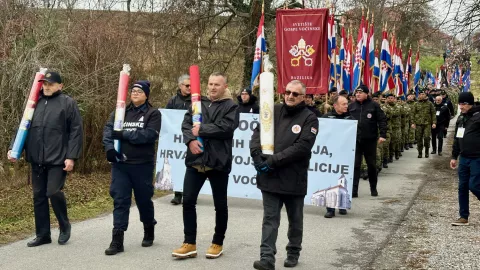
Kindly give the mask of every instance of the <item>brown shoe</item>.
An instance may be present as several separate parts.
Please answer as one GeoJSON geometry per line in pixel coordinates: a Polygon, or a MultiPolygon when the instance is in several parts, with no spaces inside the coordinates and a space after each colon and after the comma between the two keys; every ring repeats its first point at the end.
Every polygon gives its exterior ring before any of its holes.
{"type": "Polygon", "coordinates": [[[462,218],[457,219],[455,222],[450,223],[452,224],[450,225],[457,226],[468,226],[469,224],[468,219],[462,218]]]}
{"type": "Polygon", "coordinates": [[[206,258],[210,259],[214,259],[220,257],[223,253],[223,246],[215,244],[212,244],[207,251],[206,256],[206,258]]]}
{"type": "Polygon", "coordinates": [[[196,245],[194,244],[183,243],[181,247],[180,248],[173,251],[172,253],[172,257],[183,258],[192,258],[197,256],[197,254],[196,245]]]}

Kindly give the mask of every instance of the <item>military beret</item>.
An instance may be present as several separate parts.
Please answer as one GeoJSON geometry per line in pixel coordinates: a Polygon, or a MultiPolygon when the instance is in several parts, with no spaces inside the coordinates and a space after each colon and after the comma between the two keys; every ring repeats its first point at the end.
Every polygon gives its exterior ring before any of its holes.
{"type": "Polygon", "coordinates": [[[395,96],[394,95],[388,92],[383,94],[385,98],[387,98],[391,96],[395,96]]]}
{"type": "Polygon", "coordinates": [[[380,92],[376,92],[372,94],[372,97],[376,97],[376,98],[380,97],[380,92]]]}
{"type": "Polygon", "coordinates": [[[348,95],[348,92],[345,90],[343,90],[339,92],[339,95],[348,95]]]}

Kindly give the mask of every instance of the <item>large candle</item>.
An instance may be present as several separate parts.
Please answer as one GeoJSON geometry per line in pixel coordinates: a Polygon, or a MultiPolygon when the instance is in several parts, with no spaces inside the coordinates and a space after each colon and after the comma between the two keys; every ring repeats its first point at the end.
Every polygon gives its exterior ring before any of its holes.
{"type": "MultiPolygon", "coordinates": [[[[191,90],[192,112],[192,121],[194,126],[196,125],[200,125],[202,122],[202,114],[201,101],[200,78],[199,68],[197,65],[193,65],[191,66],[190,67],[190,80],[191,90]]],[[[203,145],[203,140],[199,137],[197,137],[197,140],[203,145]]],[[[202,148],[203,151],[203,146],[202,148]]]]}
{"type": "Polygon", "coordinates": [[[273,155],[274,151],[274,122],[273,118],[274,114],[274,77],[273,73],[269,72],[264,72],[260,74],[260,120],[261,124],[260,137],[261,147],[263,154],[273,155]]]}
{"type": "MultiPolygon", "coordinates": [[[[119,131],[123,129],[123,125],[125,117],[126,104],[126,100],[128,92],[128,87],[130,76],[130,67],[128,64],[124,64],[121,72],[120,73],[118,88],[115,114],[114,125],[114,130],[119,131]]],[[[120,153],[120,141],[115,139],[114,144],[115,150],[120,153]]]]}

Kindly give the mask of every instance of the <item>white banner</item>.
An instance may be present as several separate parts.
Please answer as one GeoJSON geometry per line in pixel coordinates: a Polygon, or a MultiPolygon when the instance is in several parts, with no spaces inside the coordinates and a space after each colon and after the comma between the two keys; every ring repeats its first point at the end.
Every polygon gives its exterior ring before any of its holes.
{"type": "MultiPolygon", "coordinates": [[[[305,203],[320,206],[326,206],[334,208],[351,208],[351,192],[353,184],[353,179],[356,133],[357,129],[357,120],[341,120],[320,118],[317,138],[313,148],[308,177],[308,189],[305,203]]],[[[184,143],[181,127],[186,110],[175,110],[161,109],[162,117],[162,122],[157,154],[156,177],[155,185],[156,189],[182,191],[185,172],[185,160],[187,147],[184,143]]],[[[234,197],[258,199],[262,198],[260,190],[256,188],[256,171],[250,156],[249,143],[254,129],[258,123],[258,114],[240,114],[239,126],[235,132],[233,142],[233,157],[232,170],[230,174],[228,189],[228,196],[234,197]]],[[[203,194],[211,194],[210,185],[206,183],[200,192],[203,194]]],[[[292,132],[289,130],[277,132],[292,132]]]]}

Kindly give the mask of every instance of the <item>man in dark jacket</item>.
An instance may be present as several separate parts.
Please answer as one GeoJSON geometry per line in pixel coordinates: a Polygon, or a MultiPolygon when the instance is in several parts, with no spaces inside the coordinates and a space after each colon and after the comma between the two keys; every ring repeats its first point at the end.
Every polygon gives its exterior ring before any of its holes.
{"type": "Polygon", "coordinates": [[[259,112],[259,106],[257,103],[257,97],[252,94],[250,90],[246,89],[243,89],[239,96],[237,97],[238,101],[238,107],[237,112],[240,113],[253,113],[258,114],[259,112]]]}
{"type": "MultiPolygon", "coordinates": [[[[353,119],[348,111],[348,102],[347,98],[342,95],[340,95],[333,98],[333,107],[334,109],[330,112],[322,116],[322,118],[339,119],[353,120],[353,119]]],[[[328,208],[327,206],[327,213],[323,216],[326,218],[331,218],[335,216],[335,209],[333,208],[328,208]]],[[[342,215],[346,215],[348,210],[344,209],[339,209],[339,213],[342,215]]]]}
{"type": "Polygon", "coordinates": [[[454,225],[468,225],[469,209],[469,189],[480,201],[480,111],[480,106],[474,106],[474,95],[470,92],[461,92],[458,101],[461,113],[457,120],[455,130],[455,134],[452,152],[452,157],[450,162],[450,166],[453,170],[457,168],[457,160],[459,157],[458,170],[459,181],[458,186],[459,212],[460,218],[451,224],[454,225]]]}
{"type": "Polygon", "coordinates": [[[158,139],[161,125],[161,115],[158,109],[152,107],[148,101],[150,90],[150,83],[146,81],[137,81],[132,87],[130,96],[131,102],[126,109],[123,130],[114,130],[114,111],[110,116],[109,120],[104,128],[103,139],[107,160],[112,163],[112,179],[110,187],[110,194],[114,201],[112,240],[109,247],[105,252],[106,255],[113,255],[124,251],[124,231],[128,229],[129,217],[129,210],[131,205],[132,189],[135,196],[135,201],[140,214],[140,219],[143,224],[144,230],[143,247],[148,247],[153,244],[154,236],[154,227],[157,223],[154,217],[154,208],[152,200],[154,189],[152,181],[153,177],[155,154],[155,143],[158,139]],[[115,149],[113,140],[119,140],[119,149],[115,149]]]}
{"type": "Polygon", "coordinates": [[[435,128],[432,128],[432,146],[433,150],[431,154],[437,154],[437,138],[438,140],[438,155],[442,157],[442,150],[444,134],[445,127],[448,123],[450,119],[450,112],[447,106],[443,102],[441,96],[437,96],[435,99],[436,121],[437,123],[435,128]]]}
{"type": "Polygon", "coordinates": [[[191,108],[186,112],[182,126],[182,131],[187,146],[187,155],[185,160],[186,170],[184,181],[184,197],[183,208],[184,238],[183,245],[172,252],[172,256],[180,258],[196,257],[197,216],[195,207],[199,193],[207,178],[211,186],[215,208],[215,231],[211,245],[206,254],[206,258],[217,258],[223,254],[223,243],[227,226],[228,217],[227,196],[228,179],[232,163],[232,141],[235,130],[238,126],[237,104],[235,104],[227,87],[227,77],[221,73],[214,73],[209,76],[208,87],[209,98],[202,98],[201,104],[202,116],[202,125],[193,125],[191,108]],[[203,143],[199,142],[198,137],[202,139],[203,143]]]}
{"type": "MultiPolygon", "coordinates": [[[[51,243],[49,200],[59,223],[60,231],[58,243],[63,245],[70,239],[71,227],[67,213],[67,205],[64,193],[62,192],[65,182],[67,173],[73,170],[75,162],[80,157],[83,141],[82,119],[76,102],[70,97],[62,93],[63,86],[61,76],[55,72],[47,72],[43,80],[43,88],[36,106],[30,128],[25,143],[25,160],[31,164],[32,170],[32,181],[36,234],[36,238],[26,244],[30,247],[51,243]]],[[[11,150],[8,154],[9,160],[16,161],[11,156],[11,150]]]]}
{"type": "Polygon", "coordinates": [[[318,119],[305,105],[304,98],[306,91],[305,85],[300,81],[294,80],[287,84],[285,95],[285,104],[277,104],[274,108],[274,116],[275,130],[274,145],[274,155],[262,155],[260,136],[261,125],[255,129],[250,144],[251,153],[257,172],[257,187],[262,191],[264,214],[262,229],[262,237],[260,249],[260,260],[254,262],[254,269],[275,269],[276,242],[282,207],[285,203],[289,222],[288,236],[289,242],[286,248],[288,256],[284,262],[284,267],[293,267],[297,265],[300,254],[303,235],[303,214],[304,200],[307,190],[308,169],[311,156],[311,150],[314,144],[318,130],[318,119]]]}
{"type": "Polygon", "coordinates": [[[358,121],[354,173],[354,179],[352,197],[358,197],[358,190],[360,174],[360,168],[362,160],[362,155],[364,156],[367,164],[371,195],[374,196],[378,196],[377,188],[377,179],[376,156],[377,143],[383,143],[386,139],[387,127],[387,123],[385,114],[380,107],[378,103],[373,102],[368,96],[369,90],[365,85],[360,85],[355,91],[356,101],[349,105],[349,111],[352,117],[358,121]]]}
{"type": "MultiPolygon", "coordinates": [[[[191,98],[190,77],[187,73],[178,77],[178,85],[179,89],[177,90],[177,94],[171,98],[166,107],[166,109],[170,109],[187,110],[191,107],[191,98]]],[[[176,191],[174,194],[174,198],[170,201],[173,205],[178,205],[182,203],[182,192],[176,191]]]]}
{"type": "Polygon", "coordinates": [[[321,117],[322,115],[315,104],[312,94],[307,94],[306,93],[305,98],[306,107],[311,111],[318,117],[321,117]]]}
{"type": "Polygon", "coordinates": [[[450,97],[449,99],[445,90],[442,90],[441,93],[442,99],[442,103],[447,106],[448,110],[449,108],[450,117],[445,123],[444,127],[444,131],[443,135],[445,139],[446,137],[451,118],[455,115],[454,107],[452,101],[451,103],[450,97]]]}

